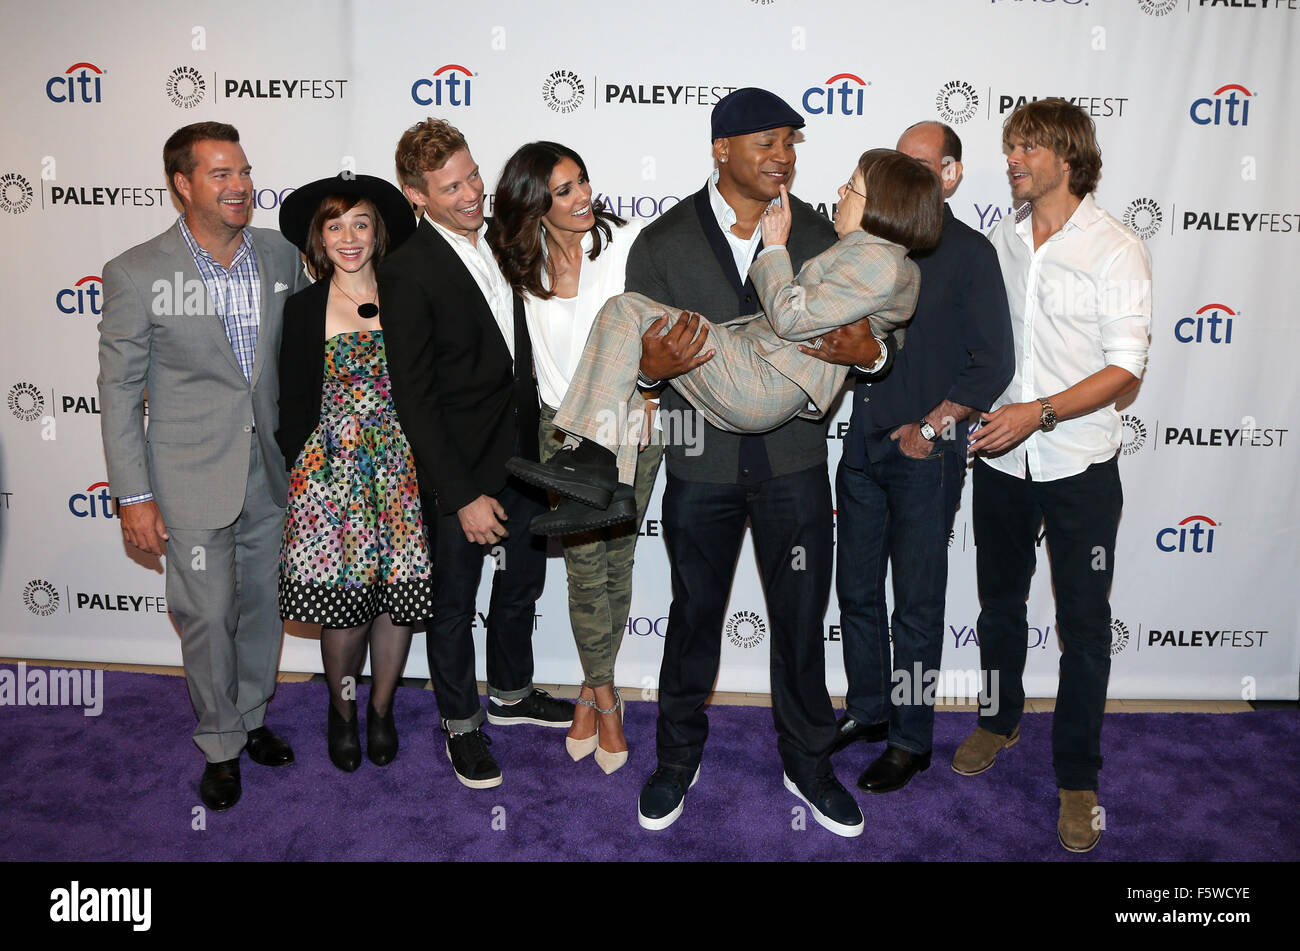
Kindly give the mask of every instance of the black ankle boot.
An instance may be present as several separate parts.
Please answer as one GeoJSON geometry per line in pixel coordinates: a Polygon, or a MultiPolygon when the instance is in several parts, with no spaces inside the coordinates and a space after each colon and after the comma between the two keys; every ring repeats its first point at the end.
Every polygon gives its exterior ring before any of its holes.
{"type": "Polygon", "coordinates": [[[327,733],[329,758],[336,767],[347,772],[355,771],[360,765],[362,756],[354,702],[353,707],[353,718],[346,722],[331,701],[328,710],[327,733]]]}
{"type": "Polygon", "coordinates": [[[395,757],[398,747],[398,740],[393,713],[393,705],[390,701],[388,713],[381,717],[369,703],[367,710],[367,755],[375,765],[384,766],[390,763],[395,757]]]}

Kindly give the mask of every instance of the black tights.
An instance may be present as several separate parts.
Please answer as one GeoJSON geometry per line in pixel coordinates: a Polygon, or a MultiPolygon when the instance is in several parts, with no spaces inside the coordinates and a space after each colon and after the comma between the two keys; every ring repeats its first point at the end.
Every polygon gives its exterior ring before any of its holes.
{"type": "Polygon", "coordinates": [[[332,704],[345,720],[351,720],[355,713],[356,688],[366,656],[367,643],[370,651],[371,675],[370,706],[382,716],[387,714],[406,661],[412,636],[412,627],[395,625],[388,614],[384,614],[363,625],[347,628],[323,628],[321,632],[321,653],[332,704]]]}

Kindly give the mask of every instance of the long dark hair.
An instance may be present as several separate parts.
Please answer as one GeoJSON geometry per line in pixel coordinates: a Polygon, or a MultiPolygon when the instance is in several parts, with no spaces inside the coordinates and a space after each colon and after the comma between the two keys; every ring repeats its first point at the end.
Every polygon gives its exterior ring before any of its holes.
{"type": "MultiPolygon", "coordinates": [[[[571,159],[579,168],[584,178],[588,177],[585,163],[577,153],[565,146],[552,141],[535,141],[520,147],[508,160],[499,178],[494,199],[494,213],[489,230],[489,239],[504,275],[516,292],[544,300],[554,296],[543,284],[543,270],[545,266],[543,218],[553,205],[548,183],[556,165],[564,158],[571,159]]],[[[592,206],[596,220],[589,259],[595,260],[611,237],[613,227],[627,224],[624,219],[605,210],[600,202],[593,199],[592,206]]]]}

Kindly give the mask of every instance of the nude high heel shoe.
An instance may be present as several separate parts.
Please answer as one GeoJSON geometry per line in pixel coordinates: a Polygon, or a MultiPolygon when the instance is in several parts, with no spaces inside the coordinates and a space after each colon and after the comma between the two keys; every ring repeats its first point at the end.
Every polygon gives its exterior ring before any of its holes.
{"type": "MultiPolygon", "coordinates": [[[[565,741],[567,752],[574,761],[579,761],[597,750],[598,746],[598,723],[597,732],[588,738],[576,739],[566,736],[565,741]]],[[[580,694],[576,701],[595,710],[599,710],[594,700],[583,699],[580,694]]]]}
{"type": "MultiPolygon", "coordinates": [[[[599,746],[598,741],[594,753],[596,762],[607,775],[622,767],[627,761],[629,755],[627,750],[616,752],[610,752],[599,746]]],[[[606,709],[598,708],[593,701],[591,704],[598,714],[611,714],[615,712],[619,712],[620,722],[624,721],[625,708],[617,687],[614,688],[616,700],[613,707],[606,709]]],[[[597,741],[599,737],[599,727],[598,725],[597,741]]]]}

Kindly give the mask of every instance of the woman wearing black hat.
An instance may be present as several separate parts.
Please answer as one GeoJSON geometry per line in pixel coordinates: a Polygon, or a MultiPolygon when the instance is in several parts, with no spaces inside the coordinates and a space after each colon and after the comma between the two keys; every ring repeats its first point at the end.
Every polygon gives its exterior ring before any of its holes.
{"type": "Polygon", "coordinates": [[[395,757],[398,743],[391,706],[410,644],[412,623],[428,615],[432,592],[431,567],[412,453],[396,419],[390,392],[375,269],[377,260],[412,234],[415,222],[409,205],[395,187],[369,175],[323,179],[294,191],[280,207],[281,232],[302,250],[315,284],[286,301],[280,360],[280,423],[275,435],[291,472],[279,581],[280,614],[286,619],[321,624],[321,654],[329,688],[328,741],[330,760],[339,768],[351,772],[361,764],[355,688],[369,647],[372,679],[367,716],[367,753],[374,764],[385,765],[395,757]]]}

